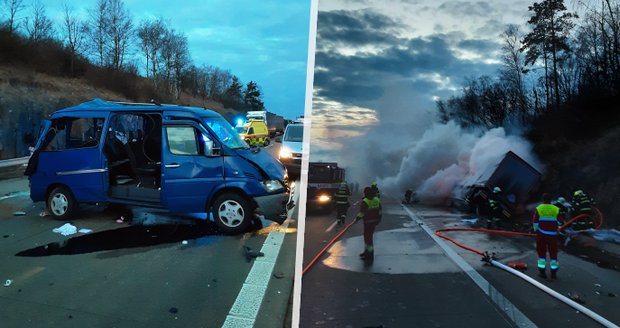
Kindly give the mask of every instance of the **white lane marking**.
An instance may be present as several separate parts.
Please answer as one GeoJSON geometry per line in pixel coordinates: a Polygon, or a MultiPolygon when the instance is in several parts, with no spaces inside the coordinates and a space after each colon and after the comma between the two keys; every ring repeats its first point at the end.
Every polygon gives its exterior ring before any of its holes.
{"type": "MultiPolygon", "coordinates": [[[[256,258],[249,273],[233,305],[230,310],[222,327],[228,328],[247,327],[253,327],[259,311],[275,266],[290,220],[291,213],[296,208],[294,207],[288,211],[287,215],[290,219],[286,219],[279,229],[275,229],[270,232],[264,242],[260,251],[265,256],[256,258]]],[[[296,203],[299,197],[296,192],[296,203]]]]}
{"type": "Polygon", "coordinates": [[[415,222],[441,247],[445,254],[459,266],[491,299],[501,311],[519,327],[538,327],[484,278],[467,262],[439,237],[435,235],[433,231],[410,210],[406,206],[401,205],[408,214],[411,219],[415,222]]]}
{"type": "Polygon", "coordinates": [[[30,196],[30,192],[28,191],[22,191],[18,192],[13,192],[6,195],[0,197],[0,201],[11,198],[22,196],[30,196]]]}
{"type": "Polygon", "coordinates": [[[335,220],[326,230],[325,232],[329,232],[338,224],[338,220],[335,220]]]}

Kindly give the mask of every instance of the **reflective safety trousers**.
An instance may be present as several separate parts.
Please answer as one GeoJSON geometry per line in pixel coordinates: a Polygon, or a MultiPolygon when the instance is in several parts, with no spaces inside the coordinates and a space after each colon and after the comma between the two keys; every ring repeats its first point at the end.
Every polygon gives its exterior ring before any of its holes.
{"type": "Polygon", "coordinates": [[[546,235],[538,232],[536,238],[536,246],[538,258],[537,263],[538,268],[545,269],[547,264],[547,251],[549,254],[549,262],[551,270],[557,270],[559,267],[559,263],[557,258],[558,248],[558,237],[555,235],[546,235]]]}

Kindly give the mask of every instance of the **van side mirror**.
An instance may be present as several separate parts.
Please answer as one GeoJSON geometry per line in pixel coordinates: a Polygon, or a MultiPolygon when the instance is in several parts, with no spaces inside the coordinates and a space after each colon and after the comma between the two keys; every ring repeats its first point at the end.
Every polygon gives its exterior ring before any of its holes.
{"type": "Polygon", "coordinates": [[[203,135],[204,145],[203,153],[208,157],[216,157],[221,156],[221,147],[218,146],[214,141],[209,138],[208,138],[203,135]]]}

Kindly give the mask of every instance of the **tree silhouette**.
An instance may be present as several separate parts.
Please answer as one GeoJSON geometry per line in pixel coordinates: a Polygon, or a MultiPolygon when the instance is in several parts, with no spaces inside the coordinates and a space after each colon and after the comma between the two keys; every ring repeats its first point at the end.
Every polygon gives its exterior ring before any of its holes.
{"type": "Polygon", "coordinates": [[[570,31],[574,26],[573,19],[578,17],[576,14],[567,12],[563,0],[546,0],[540,3],[535,3],[527,8],[533,13],[527,23],[532,27],[532,31],[526,35],[523,41],[523,45],[522,50],[526,52],[525,65],[532,65],[542,58],[545,73],[544,77],[547,107],[549,107],[549,100],[552,86],[555,98],[555,107],[559,108],[561,98],[559,90],[558,65],[561,58],[559,54],[562,52],[569,52],[568,37],[570,31]],[[551,65],[551,80],[549,72],[549,60],[551,65]]]}
{"type": "Polygon", "coordinates": [[[262,94],[260,89],[257,83],[253,81],[247,82],[246,88],[244,94],[244,102],[248,109],[249,110],[265,110],[263,101],[261,100],[262,94]]]}

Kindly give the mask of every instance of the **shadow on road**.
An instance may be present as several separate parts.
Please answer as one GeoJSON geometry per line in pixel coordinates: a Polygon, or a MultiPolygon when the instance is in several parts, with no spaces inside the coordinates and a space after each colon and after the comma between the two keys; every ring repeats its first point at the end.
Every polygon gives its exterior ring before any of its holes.
{"type": "Polygon", "coordinates": [[[150,246],[187,241],[187,247],[202,246],[217,242],[223,238],[212,222],[201,222],[191,225],[172,224],[158,225],[137,225],[94,233],[71,238],[64,241],[51,243],[19,252],[14,256],[35,257],[55,255],[65,255],[82,254],[103,251],[150,246]]]}

